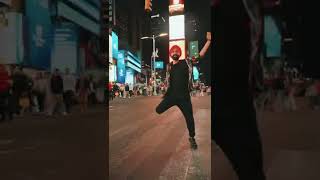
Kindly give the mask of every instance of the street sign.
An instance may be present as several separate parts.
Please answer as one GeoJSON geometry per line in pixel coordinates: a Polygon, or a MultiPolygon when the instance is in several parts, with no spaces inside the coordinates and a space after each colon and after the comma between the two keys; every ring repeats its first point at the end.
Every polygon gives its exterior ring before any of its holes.
{"type": "Polygon", "coordinates": [[[164,68],[164,64],[163,61],[156,61],[155,64],[155,69],[163,69],[164,68]]]}
{"type": "Polygon", "coordinates": [[[199,54],[199,52],[198,41],[191,41],[189,44],[189,53],[190,57],[193,57],[198,58],[199,54]]]}

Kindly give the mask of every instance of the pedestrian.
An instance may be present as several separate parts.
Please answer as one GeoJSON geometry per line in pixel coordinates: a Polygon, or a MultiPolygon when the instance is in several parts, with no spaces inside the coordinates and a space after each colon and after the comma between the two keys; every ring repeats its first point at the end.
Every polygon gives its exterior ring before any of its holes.
{"type": "Polygon", "coordinates": [[[129,86],[126,82],[125,87],[125,92],[124,90],[125,93],[124,98],[128,98],[129,97],[130,98],[129,90],[129,86]]]}
{"type": "Polygon", "coordinates": [[[261,140],[257,125],[256,113],[253,101],[253,92],[258,81],[252,81],[257,74],[252,70],[254,66],[259,66],[258,60],[260,56],[262,37],[262,2],[245,0],[240,1],[226,0],[215,0],[212,11],[213,15],[213,36],[215,37],[213,69],[213,81],[214,89],[212,125],[212,138],[222,150],[230,162],[237,175],[239,180],[266,180],[263,170],[263,157],[261,140]],[[233,87],[237,87],[235,94],[233,87]]]}
{"type": "Polygon", "coordinates": [[[55,69],[54,73],[51,78],[50,83],[51,91],[53,99],[53,103],[49,112],[49,115],[53,115],[56,111],[63,114],[64,115],[66,115],[65,109],[63,96],[64,90],[64,84],[63,79],[61,76],[59,69],[55,69]]]}
{"type": "Polygon", "coordinates": [[[163,99],[160,104],[156,107],[156,111],[159,115],[164,112],[173,106],[177,106],[182,112],[184,116],[186,121],[189,134],[189,141],[192,149],[197,149],[197,144],[195,138],[195,126],[192,106],[190,94],[189,79],[189,66],[187,60],[179,60],[181,56],[182,52],[179,46],[173,46],[170,50],[170,55],[173,60],[170,65],[171,67],[169,71],[170,75],[169,80],[169,88],[163,99]]]}
{"type": "Polygon", "coordinates": [[[76,80],[75,76],[74,75],[70,73],[70,69],[68,68],[65,69],[65,74],[63,76],[63,96],[66,113],[71,113],[71,111],[74,99],[75,94],[76,80]]]}
{"type": "Polygon", "coordinates": [[[10,82],[10,78],[5,66],[4,65],[0,65],[0,113],[1,117],[0,121],[5,121],[7,114],[10,120],[14,119],[13,118],[13,113],[11,108],[10,107],[10,95],[11,97],[10,89],[11,87],[10,82]]]}
{"type": "Polygon", "coordinates": [[[95,77],[91,76],[89,78],[89,89],[88,102],[93,105],[97,104],[97,85],[95,81],[94,82],[94,78],[95,77]]]}
{"type": "Polygon", "coordinates": [[[90,85],[89,81],[85,75],[81,75],[79,80],[77,81],[76,86],[76,92],[79,98],[80,108],[81,108],[81,112],[85,112],[87,109],[88,101],[88,97],[90,89],[90,85]]]}

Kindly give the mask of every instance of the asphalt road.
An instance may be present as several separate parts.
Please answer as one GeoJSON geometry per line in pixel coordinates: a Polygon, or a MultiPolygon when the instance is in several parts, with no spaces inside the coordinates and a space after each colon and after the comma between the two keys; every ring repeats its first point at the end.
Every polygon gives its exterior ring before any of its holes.
{"type": "MultiPolygon", "coordinates": [[[[84,113],[80,113],[77,108],[71,115],[52,118],[39,115],[28,115],[18,118],[11,122],[0,123],[0,180],[104,180],[108,179],[115,180],[129,179],[148,180],[185,180],[205,180],[209,179],[218,180],[236,180],[235,174],[220,149],[210,142],[211,105],[209,97],[199,97],[193,98],[194,115],[196,120],[196,130],[199,149],[194,152],[190,149],[185,121],[179,109],[174,107],[160,116],[153,111],[160,101],[160,97],[139,97],[131,99],[118,99],[110,103],[108,115],[105,106],[97,106],[84,113]],[[106,178],[109,172],[110,178],[106,178]],[[109,133],[107,130],[109,122],[109,133]]],[[[294,112],[259,112],[258,117],[264,148],[265,170],[267,174],[268,180],[320,180],[320,130],[320,111],[312,111],[305,107],[304,103],[298,102],[299,110],[294,112]]]]}
{"type": "Polygon", "coordinates": [[[9,123],[8,122],[0,123],[0,179],[3,180],[107,180],[107,147],[106,114],[105,107],[101,105],[92,109],[85,113],[80,113],[76,108],[72,115],[66,116],[58,116],[51,118],[39,115],[27,115],[22,118],[17,118],[13,121],[9,123]]]}
{"type": "Polygon", "coordinates": [[[109,120],[109,170],[110,180],[122,180],[127,179],[134,180],[198,180],[211,180],[211,124],[211,96],[192,98],[196,129],[196,138],[198,145],[198,150],[191,150],[188,139],[188,133],[185,121],[180,111],[177,107],[173,107],[163,114],[159,115],[155,112],[155,108],[161,101],[161,97],[140,97],[133,99],[117,99],[110,103],[109,120]]]}
{"type": "MultiPolygon", "coordinates": [[[[319,169],[320,165],[320,111],[312,111],[306,107],[306,101],[301,98],[297,100],[298,110],[293,112],[259,112],[258,117],[263,144],[264,152],[264,163],[267,180],[320,180],[320,173],[319,169]]],[[[237,179],[229,163],[219,148],[213,144],[212,147],[213,150],[212,155],[212,179],[215,180],[238,180],[237,179]]]]}

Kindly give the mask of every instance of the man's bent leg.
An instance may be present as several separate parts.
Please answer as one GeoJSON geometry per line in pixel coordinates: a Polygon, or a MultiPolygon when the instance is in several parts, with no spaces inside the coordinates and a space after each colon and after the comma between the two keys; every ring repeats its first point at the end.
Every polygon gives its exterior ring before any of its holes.
{"type": "Polygon", "coordinates": [[[172,99],[168,97],[164,98],[161,102],[156,108],[156,112],[159,114],[163,113],[164,112],[170,108],[175,105],[172,99]]]}

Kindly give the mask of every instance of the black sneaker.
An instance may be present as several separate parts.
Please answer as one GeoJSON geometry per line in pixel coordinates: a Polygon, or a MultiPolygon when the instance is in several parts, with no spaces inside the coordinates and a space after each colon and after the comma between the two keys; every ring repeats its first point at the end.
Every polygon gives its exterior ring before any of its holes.
{"type": "Polygon", "coordinates": [[[196,141],[194,137],[190,137],[189,140],[191,147],[191,148],[195,150],[196,148],[197,150],[197,145],[196,141]]]}

